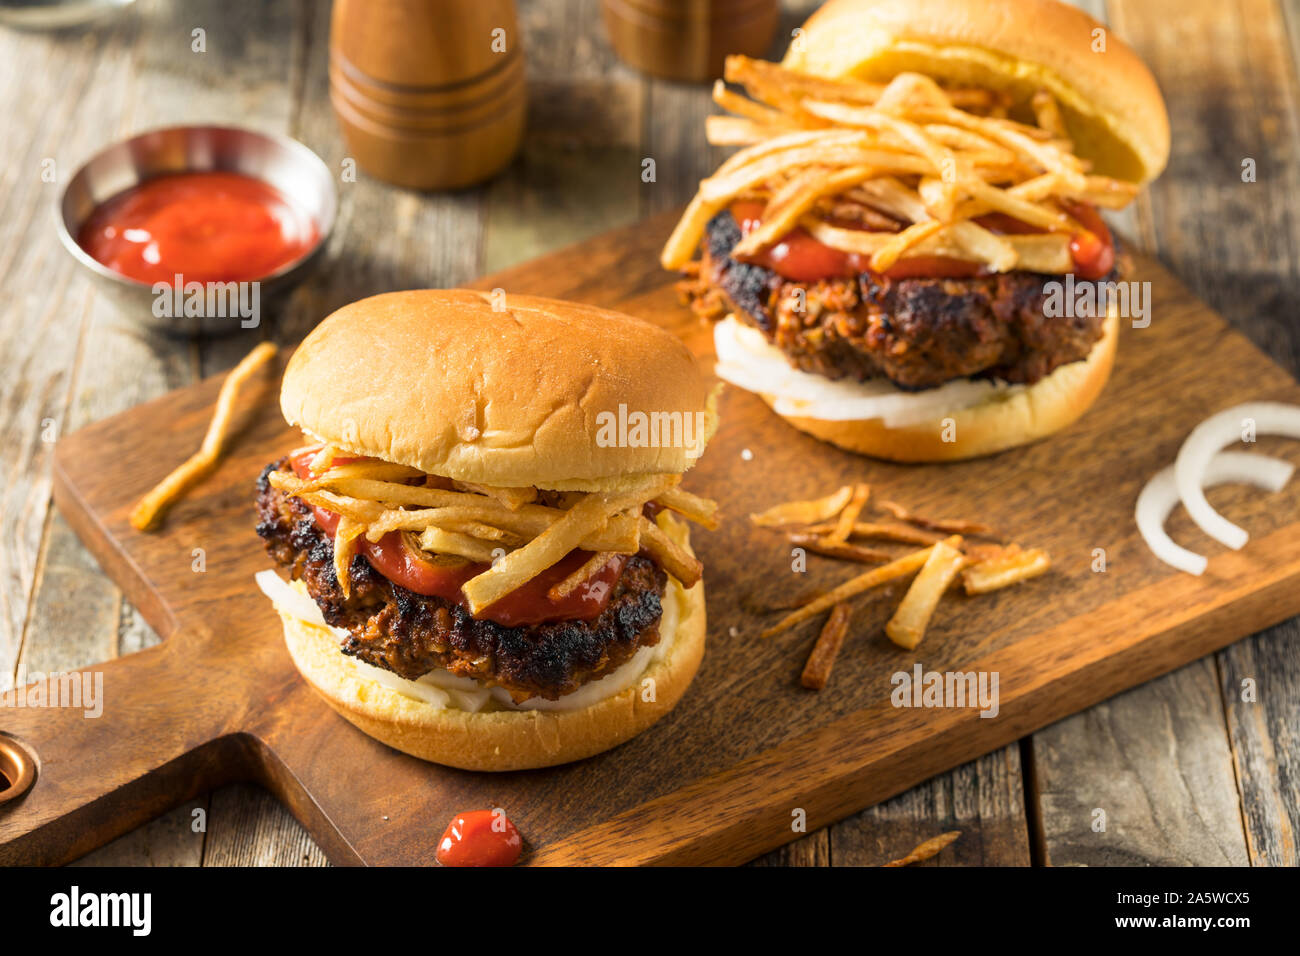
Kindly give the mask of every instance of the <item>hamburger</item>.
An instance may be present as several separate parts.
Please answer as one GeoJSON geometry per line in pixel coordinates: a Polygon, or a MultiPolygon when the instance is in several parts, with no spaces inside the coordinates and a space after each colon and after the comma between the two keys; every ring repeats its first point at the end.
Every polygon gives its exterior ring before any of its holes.
{"type": "Polygon", "coordinates": [[[1111,373],[1119,322],[1115,309],[1086,305],[1115,302],[1127,259],[1097,210],[1122,208],[1165,167],[1170,131],[1163,99],[1149,71],[1133,51],[1085,13],[1053,0],[830,0],[807,21],[780,65],[731,56],[725,76],[750,96],[718,82],[714,100],[733,115],[708,118],[710,143],[743,147],[703,183],[662,252],[664,267],[684,270],[683,297],[715,324],[719,377],[758,394],[795,427],[854,452],[901,461],[953,460],[988,454],[1035,440],[1069,425],[1093,403],[1111,373]]]}
{"type": "Polygon", "coordinates": [[[472,770],[510,770],[559,764],[605,751],[644,730],[674,707],[696,673],[705,644],[705,605],[700,563],[692,552],[686,521],[716,527],[716,506],[679,486],[717,426],[712,387],[682,343],[665,331],[620,313],[540,298],[459,291],[402,291],[363,299],[330,315],[306,338],[287,364],[280,395],[283,414],[305,442],[265,468],[257,482],[257,532],[289,582],[268,569],[257,578],[280,614],[287,650],[301,674],[332,708],[371,737],[421,759],[472,770]]]}

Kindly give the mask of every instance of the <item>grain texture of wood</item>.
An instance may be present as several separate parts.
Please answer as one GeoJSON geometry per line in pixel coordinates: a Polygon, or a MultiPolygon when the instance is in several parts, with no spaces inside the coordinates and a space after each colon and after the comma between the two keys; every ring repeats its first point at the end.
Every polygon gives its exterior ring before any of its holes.
{"type": "MultiPolygon", "coordinates": [[[[329,110],[327,83],[328,4],[175,3],[141,0],[133,12],[87,35],[46,36],[0,32],[0,55],[15,68],[0,77],[0,99],[14,128],[36,134],[8,139],[0,188],[0,278],[16,307],[0,316],[0,340],[17,375],[0,385],[10,456],[0,526],[0,636],[1,688],[18,672],[91,664],[156,642],[152,627],[96,568],[61,516],[47,512],[50,443],[27,439],[55,437],[203,375],[225,370],[263,334],[291,344],[329,311],[360,296],[392,288],[455,284],[684,201],[724,154],[703,143],[702,120],[711,110],[706,89],[648,80],[617,64],[600,31],[596,0],[524,0],[519,6],[532,90],[532,120],[524,156],[488,188],[430,197],[393,189],[361,176],[339,182],[342,209],[326,265],[253,335],[191,344],[145,340],[92,293],[51,238],[43,208],[56,186],[40,181],[40,162],[53,156],[63,183],[81,158],[131,129],[195,119],[225,120],[296,135],[342,173],[348,158],[329,110]],[[185,54],[193,28],[206,31],[206,53],[185,54]],[[59,74],[60,83],[33,87],[24,76],[59,74]],[[655,159],[655,182],[642,180],[646,158],[655,159]]],[[[1171,104],[1176,152],[1169,173],[1121,224],[1142,248],[1156,249],[1207,298],[1294,374],[1300,350],[1294,328],[1298,236],[1290,203],[1298,178],[1295,119],[1296,8],[1289,3],[1181,4],[1083,0],[1080,5],[1105,18],[1150,61],[1171,104]],[[1258,182],[1239,183],[1244,158],[1256,159],[1258,182]]],[[[1284,658],[1294,622],[1222,651],[1215,659],[1223,700],[1203,696],[1203,661],[1122,697],[1126,721],[1152,726],[1176,704],[1197,707],[1142,769],[1131,765],[1119,731],[1099,738],[1075,717],[1033,736],[1043,766],[1028,788],[1052,797],[1051,810],[1031,806],[1043,857],[1058,865],[1102,860],[1105,849],[1072,829],[1068,796],[1096,790],[1127,819],[1145,819],[1136,861],[1236,858],[1223,791],[1237,787],[1250,861],[1295,864],[1300,795],[1294,783],[1300,680],[1284,658]],[[1221,832],[1151,823],[1199,798],[1221,832]],[[1135,780],[1152,788],[1138,805],[1104,781],[1135,780]],[[1189,774],[1209,770],[1214,786],[1160,791],[1189,774]],[[1081,778],[1071,779],[1070,761],[1041,750],[1048,744],[1083,754],[1081,778]],[[1256,680],[1258,699],[1242,701],[1242,680],[1256,680]],[[1235,781],[1221,758],[1228,744],[1235,781]]],[[[1023,861],[1028,853],[1024,807],[1009,797],[1021,791],[1019,753],[1013,743],[862,814],[783,847],[761,862],[817,865],[897,856],[945,828],[963,829],[963,838],[930,863],[1023,861]]],[[[207,794],[85,858],[88,863],[317,863],[323,859],[297,822],[255,783],[207,794]],[[195,808],[208,815],[206,839],[191,826],[195,808]]],[[[633,299],[646,293],[660,277],[638,268],[615,282],[633,299]]],[[[774,55],[815,2],[787,3],[774,55]]],[[[617,257],[592,251],[583,282],[600,284],[617,257]]]]}
{"type": "Polygon", "coordinates": [[[644,80],[618,64],[603,38],[598,0],[577,0],[563,4],[521,4],[520,17],[527,52],[530,95],[528,129],[524,149],[513,166],[486,189],[486,227],[481,271],[494,271],[636,220],[640,187],[640,150],[644,80]]]}
{"type": "Polygon", "coordinates": [[[1297,867],[1300,862],[1300,720],[1296,717],[1300,704],[1300,669],[1295,651],[1300,629],[1295,619],[1222,651],[1217,659],[1244,819],[1248,851],[1252,865],[1297,867]]]}
{"type": "Polygon", "coordinates": [[[1213,659],[1207,658],[1074,716],[1034,737],[1035,762],[1048,864],[1203,866],[1245,865],[1247,857],[1230,748],[1223,733],[1224,719],[1213,659]]]}
{"type": "MultiPolygon", "coordinates": [[[[208,121],[237,123],[273,132],[285,131],[295,85],[290,81],[298,56],[293,5],[256,5],[237,21],[229,17],[229,5],[217,2],[178,4],[147,2],[97,32],[91,56],[94,81],[76,107],[76,123],[55,154],[63,183],[82,159],[113,139],[138,130],[201,117],[208,121]],[[111,118],[115,126],[107,132],[100,129],[100,118],[111,118]],[[202,30],[203,49],[195,49],[193,31],[202,30]],[[239,77],[238,91],[231,91],[230,76],[239,77]]],[[[58,426],[65,432],[191,381],[201,369],[216,371],[229,367],[250,346],[248,334],[202,343],[144,337],[106,301],[93,297],[70,390],[67,419],[58,426]]],[[[54,669],[44,661],[51,647],[63,668],[87,665],[157,642],[150,629],[130,633],[135,616],[112,583],[95,571],[75,576],[44,575],[33,595],[22,666],[28,672],[54,669]]],[[[204,836],[187,825],[174,827],[168,817],[118,841],[86,863],[199,860],[204,836]]],[[[45,568],[79,567],[89,561],[84,549],[56,516],[45,543],[45,568]]],[[[74,280],[68,284],[75,294],[85,297],[89,285],[67,257],[56,265],[74,280]]],[[[35,221],[29,241],[43,245],[49,240],[47,221],[35,221]]],[[[24,34],[30,43],[54,43],[56,51],[66,53],[67,40],[24,34]]]]}
{"type": "Polygon", "coordinates": [[[1014,744],[991,753],[846,820],[833,824],[831,866],[876,866],[901,857],[923,842],[951,830],[961,830],[961,837],[940,854],[919,866],[1029,866],[1031,861],[1024,802],[1024,792],[1019,750],[1014,744]]]}
{"type": "MultiPolygon", "coordinates": [[[[1294,296],[1300,224],[1289,200],[1298,184],[1295,63],[1278,4],[1151,3],[1110,0],[1111,25],[1136,48],[1154,71],[1168,102],[1174,131],[1170,166],[1137,206],[1137,232],[1226,318],[1293,375],[1300,368],[1294,296]],[[1253,164],[1255,182],[1243,182],[1247,163],[1253,164]]],[[[1033,735],[1045,855],[1052,864],[1243,863],[1248,845],[1251,863],[1295,860],[1293,832],[1300,817],[1300,792],[1271,761],[1292,756],[1276,742],[1276,729],[1300,721],[1300,687],[1280,670],[1269,699],[1248,705],[1227,693],[1228,675],[1254,656],[1251,647],[1276,647],[1293,626],[1288,623],[1094,709],[1033,735]],[[1093,811],[1106,811],[1115,826],[1127,826],[1121,837],[1091,830],[1093,811]],[[1204,690],[1222,679],[1223,699],[1204,690]],[[1123,808],[1124,825],[1114,820],[1114,808],[1123,808]],[[1224,738],[1225,708],[1232,736],[1224,738]]],[[[1079,4],[1105,20],[1105,2],[1079,4]]],[[[1229,403],[1220,400],[1203,409],[1205,415],[1229,403]]],[[[1169,319],[1153,312],[1153,323],[1169,319]]]]}
{"type": "MultiPolygon", "coordinates": [[[[205,726],[218,721],[224,756],[279,795],[335,861],[425,862],[433,849],[426,821],[489,798],[506,807],[529,837],[535,863],[736,862],[791,840],[792,813],[805,814],[809,832],[1111,695],[1213,650],[1241,633],[1294,611],[1300,578],[1300,539],[1288,517],[1300,489],[1286,489],[1269,502],[1241,489],[1215,489],[1214,504],[1256,532],[1243,552],[1215,553],[1205,578],[1178,575],[1152,559],[1129,521],[1132,495],[1192,424],[1198,400],[1262,389],[1280,399],[1300,398],[1300,387],[1198,303],[1154,263],[1142,263],[1160,310],[1178,319],[1138,333],[1125,329],[1115,381],[1087,417],[1049,442],[983,461],[923,469],[869,462],[821,446],[773,418],[755,397],[732,390],[720,409],[726,424],[687,484],[706,494],[725,487],[729,513],[744,515],[768,503],[866,477],[882,495],[930,512],[973,513],[1019,537],[1024,529],[1058,558],[1055,572],[1029,586],[942,607],[919,654],[901,654],[867,625],[837,663],[834,682],[813,696],[795,682],[815,629],[757,643],[770,596],[842,579],[844,567],[827,562],[795,574],[784,545],[743,520],[699,536],[697,548],[707,566],[714,637],[697,681],[671,718],[615,751],[563,769],[488,777],[437,769],[395,754],[329,717],[293,672],[264,599],[247,582],[266,561],[252,535],[237,533],[249,500],[248,477],[297,439],[279,419],[273,370],[249,392],[230,458],[199,495],[179,503],[162,534],[146,537],[125,529],[130,501],[161,473],[160,450],[197,441],[217,384],[214,380],[91,426],[60,443],[56,488],[60,509],[137,604],[175,634],[164,644],[179,658],[216,656],[199,670],[226,679],[223,707],[244,699],[251,705],[231,715],[203,714],[205,726]],[[1000,674],[999,714],[989,721],[968,708],[896,708],[889,703],[893,673],[913,666],[1000,674]],[[197,578],[173,559],[178,537],[208,548],[208,570],[197,578]],[[1115,573],[1097,574],[1089,566],[1099,528],[1115,573]],[[216,615],[228,623],[215,644],[201,626],[216,615]],[[98,461],[95,449],[115,449],[112,465],[98,461]],[[1159,367],[1159,382],[1134,373],[1159,367]],[[340,765],[354,769],[346,784],[336,772],[340,765]]],[[[480,282],[514,291],[581,297],[661,322],[708,358],[708,331],[675,302],[670,279],[657,270],[652,255],[672,223],[669,215],[480,282]]],[[[1014,819],[1007,774],[972,787],[958,782],[942,813],[959,821],[980,816],[980,787],[1014,819]]],[[[20,813],[0,821],[7,854],[44,851],[20,813]]],[[[183,743],[174,730],[161,744],[183,743]]]]}
{"type": "MultiPolygon", "coordinates": [[[[75,267],[50,239],[45,203],[53,203],[52,186],[31,171],[6,162],[6,171],[15,176],[13,198],[38,190],[43,215],[24,221],[5,217],[22,231],[4,238],[6,252],[30,246],[48,251],[49,261],[38,274],[24,274],[22,283],[36,295],[38,289],[55,290],[53,297],[41,296],[41,307],[52,307],[61,327],[43,335],[45,349],[57,351],[63,343],[77,345],[77,358],[65,369],[70,379],[59,415],[51,421],[52,434],[61,434],[192,380],[194,351],[180,342],[147,342],[116,317],[108,304],[92,297],[84,280],[70,281],[75,267]]],[[[94,664],[121,654],[120,625],[129,614],[116,587],[106,579],[63,521],[56,516],[49,522],[41,563],[44,572],[33,588],[19,672],[21,676],[94,664]]],[[[50,84],[47,91],[61,97],[65,124],[46,146],[56,165],[58,183],[65,183],[81,160],[131,127],[120,109],[121,90],[130,88],[129,78],[137,69],[139,42],[150,42],[139,18],[128,15],[90,37],[36,37],[5,32],[0,42],[40,49],[58,61],[71,57],[84,59],[85,78],[73,71],[68,85],[50,84]]],[[[197,861],[202,841],[186,837],[158,820],[87,862],[197,861]]],[[[41,93],[35,96],[22,68],[5,74],[20,87],[0,92],[4,102],[40,107],[41,93]]],[[[8,310],[0,323],[18,330],[31,321],[23,309],[8,310]]],[[[21,51],[15,50],[2,55],[7,63],[21,63],[21,51]]],[[[20,286],[17,277],[5,277],[6,290],[20,286]]]]}
{"type": "MultiPolygon", "coordinates": [[[[294,342],[324,314],[358,296],[387,288],[463,282],[490,264],[497,267],[683,201],[722,155],[698,135],[710,107],[706,88],[648,81],[617,64],[599,32],[594,3],[524,3],[520,6],[534,96],[529,153],[490,188],[443,196],[417,196],[360,178],[341,177],[339,228],[325,267],[277,314],[268,316],[262,333],[286,343],[294,342]],[[645,183],[642,176],[644,158],[655,158],[660,181],[645,183]],[[493,223],[491,243],[482,241],[485,218],[493,223]],[[591,184],[608,183],[606,191],[593,196],[591,184]]],[[[342,172],[347,159],[327,104],[328,5],[295,3],[273,10],[243,10],[244,4],[180,4],[146,0],[79,49],[57,38],[29,37],[33,58],[83,57],[87,92],[69,128],[80,135],[59,138],[64,177],[81,157],[125,131],[193,118],[246,123],[270,131],[289,130],[342,172]],[[185,49],[195,29],[203,29],[204,50],[185,49]]],[[[111,582],[90,570],[84,549],[57,516],[49,526],[41,565],[55,574],[35,588],[27,626],[29,668],[36,669],[47,646],[64,665],[85,664],[150,645],[158,638],[111,582]]],[[[80,349],[95,360],[77,368],[68,420],[59,424],[64,432],[189,381],[195,373],[212,374],[228,368],[247,350],[250,337],[238,336],[196,343],[145,341],[105,303],[92,297],[80,349]]],[[[87,862],[195,860],[203,855],[203,838],[190,827],[184,808],[88,857],[87,862]]],[[[270,829],[225,801],[195,806],[214,813],[213,828],[221,833],[223,811],[260,833],[268,858],[292,862],[301,831],[293,823],[270,829]]],[[[815,3],[787,3],[773,55],[815,3]]],[[[73,275],[71,293],[86,295],[70,264],[55,254],[53,266],[73,275]]],[[[24,224],[33,243],[44,239],[44,225],[33,219],[24,224]]],[[[14,86],[6,98],[19,109],[35,105],[14,86]]],[[[16,118],[37,125],[36,114],[18,112],[16,118]]],[[[250,797],[269,815],[267,800],[250,797]]],[[[213,851],[208,862],[232,857],[213,851]]],[[[247,842],[236,832],[230,843],[247,842]]]]}

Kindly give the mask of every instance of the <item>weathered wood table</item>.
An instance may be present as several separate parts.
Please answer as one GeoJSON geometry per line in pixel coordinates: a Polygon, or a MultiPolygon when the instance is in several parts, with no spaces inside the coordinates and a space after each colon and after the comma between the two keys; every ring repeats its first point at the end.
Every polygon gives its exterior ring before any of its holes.
{"type": "MultiPolygon", "coordinates": [[[[338,169],[347,155],[329,108],[327,84],[328,3],[141,0],[132,11],[85,32],[49,35],[0,31],[0,114],[8,120],[0,178],[0,354],[0,443],[5,451],[0,526],[0,689],[20,674],[76,668],[136,650],[158,639],[88,555],[50,503],[50,463],[57,436],[232,364],[251,346],[248,336],[193,343],[147,336],[118,319],[55,240],[52,206],[60,186],[88,154],[128,133],[169,122],[228,122],[293,135],[338,169]]],[[[762,864],[873,864],[899,855],[936,833],[959,828],[963,837],[930,864],[1212,864],[1295,865],[1300,861],[1300,663],[1293,620],[1033,735],[765,857],[762,864]],[[1257,701],[1242,701],[1242,682],[1257,684],[1257,701]],[[1097,808],[1106,813],[1106,832],[1092,829],[1097,808]]],[[[682,203],[721,158],[702,141],[708,91],[643,78],[617,63],[603,36],[596,0],[522,0],[519,11],[530,80],[530,127],[523,155],[502,177],[480,189],[432,197],[395,189],[365,178],[340,184],[342,209],[326,265],[260,333],[289,344],[346,301],[388,289],[451,285],[682,203]],[[655,182],[642,182],[645,158],[655,159],[655,182]]],[[[1300,371],[1300,81],[1300,0],[1089,0],[1082,4],[1132,43],[1152,67],[1169,102],[1175,140],[1169,168],[1121,226],[1291,372],[1300,371]]],[[[260,789],[236,785],[182,807],[84,859],[95,864],[322,864],[324,857],[289,814],[260,789]]],[[[813,6],[789,3],[779,44],[813,6]]]]}

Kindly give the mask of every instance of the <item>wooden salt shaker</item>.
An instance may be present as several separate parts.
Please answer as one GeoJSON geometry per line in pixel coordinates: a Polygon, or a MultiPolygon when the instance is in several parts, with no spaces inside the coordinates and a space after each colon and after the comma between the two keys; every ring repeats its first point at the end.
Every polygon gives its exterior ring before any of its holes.
{"type": "Polygon", "coordinates": [[[607,32],[617,55],[628,65],[656,76],[679,81],[699,82],[722,76],[725,57],[730,54],[743,54],[759,58],[766,53],[776,31],[779,17],[778,0],[602,0],[601,5],[607,32]]]}
{"type": "Polygon", "coordinates": [[[351,155],[367,173],[396,185],[425,190],[463,187],[486,180],[506,166],[517,152],[523,133],[526,107],[524,64],[513,0],[335,0],[331,25],[329,75],[331,102],[351,155]]]}

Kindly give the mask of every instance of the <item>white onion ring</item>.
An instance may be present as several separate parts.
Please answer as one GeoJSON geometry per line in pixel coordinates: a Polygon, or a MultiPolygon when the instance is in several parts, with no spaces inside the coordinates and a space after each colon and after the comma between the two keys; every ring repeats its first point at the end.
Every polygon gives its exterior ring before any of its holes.
{"type": "MultiPolygon", "coordinates": [[[[1173,508],[1180,500],[1180,488],[1176,479],[1176,466],[1172,465],[1154,475],[1138,496],[1136,507],[1136,518],[1140,533],[1156,557],[1178,569],[1194,575],[1201,575],[1206,569],[1208,559],[1176,544],[1164,530],[1164,524],[1173,508]]],[[[1295,466],[1283,460],[1255,453],[1239,452],[1221,452],[1210,459],[1200,479],[1203,487],[1235,482],[1248,483],[1272,492],[1279,491],[1291,477],[1295,466]]]]}
{"type": "Polygon", "coordinates": [[[1175,462],[1175,474],[1178,493],[1193,520],[1208,535],[1237,551],[1247,542],[1249,535],[1245,530],[1225,519],[1210,506],[1202,491],[1206,481],[1202,477],[1216,453],[1241,437],[1242,420],[1251,419],[1255,422],[1255,434],[1281,435],[1300,439],[1300,407],[1276,402],[1257,402],[1238,405],[1213,415],[1195,428],[1184,442],[1175,462]]]}

